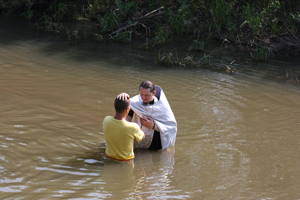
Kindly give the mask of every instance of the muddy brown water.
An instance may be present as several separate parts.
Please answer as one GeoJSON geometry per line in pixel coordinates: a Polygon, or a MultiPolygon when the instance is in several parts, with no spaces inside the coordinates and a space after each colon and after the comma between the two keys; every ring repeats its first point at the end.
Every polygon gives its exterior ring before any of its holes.
{"type": "Polygon", "coordinates": [[[215,48],[210,51],[219,60],[236,60],[235,65],[240,74],[232,75],[202,68],[190,69],[158,66],[153,60],[157,53],[138,50],[121,44],[87,42],[77,43],[70,43],[55,36],[30,31],[25,23],[1,18],[0,43],[0,199],[197,199],[300,199],[300,87],[296,84],[275,80],[270,77],[283,75],[287,69],[295,70],[300,67],[297,59],[285,60],[275,60],[265,63],[253,63],[249,58],[238,53],[228,53],[223,49],[215,48]],[[102,121],[106,115],[113,115],[113,100],[119,92],[126,92],[133,96],[138,93],[138,84],[147,78],[163,88],[178,122],[178,133],[175,147],[162,151],[135,151],[136,157],[132,163],[119,163],[108,161],[103,158],[105,148],[103,144],[102,121]]]}

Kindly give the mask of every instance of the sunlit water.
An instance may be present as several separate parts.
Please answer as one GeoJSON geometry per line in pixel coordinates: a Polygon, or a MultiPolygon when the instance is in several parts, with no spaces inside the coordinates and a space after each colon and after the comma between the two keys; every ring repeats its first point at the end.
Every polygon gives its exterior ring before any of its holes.
{"type": "Polygon", "coordinates": [[[285,76],[286,70],[293,69],[296,74],[299,63],[297,59],[286,61],[272,61],[264,64],[251,62],[250,58],[241,54],[227,53],[224,49],[216,48],[211,50],[211,54],[227,63],[236,60],[234,65],[240,73],[233,75],[213,70],[164,67],[160,66],[153,61],[157,53],[130,48],[130,46],[105,43],[85,42],[73,44],[56,37],[30,31],[25,24],[1,18],[0,42],[0,199],[54,199],[58,197],[65,199],[251,199],[300,199],[300,88],[298,83],[279,81],[271,77],[285,76]],[[119,163],[103,159],[105,148],[103,144],[102,122],[105,116],[114,114],[113,101],[118,93],[127,92],[132,96],[138,93],[138,86],[145,78],[162,87],[170,103],[178,123],[176,146],[163,151],[135,151],[136,157],[132,163],[119,163]]]}

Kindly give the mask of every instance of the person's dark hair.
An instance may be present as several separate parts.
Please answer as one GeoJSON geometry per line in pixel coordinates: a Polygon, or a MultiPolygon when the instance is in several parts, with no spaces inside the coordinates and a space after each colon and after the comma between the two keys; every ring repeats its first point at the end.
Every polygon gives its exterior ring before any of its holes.
{"type": "Polygon", "coordinates": [[[114,103],[115,111],[118,113],[123,113],[126,109],[126,108],[130,106],[130,101],[131,100],[127,99],[123,101],[117,98],[116,98],[114,103]]]}
{"type": "Polygon", "coordinates": [[[150,91],[152,94],[155,90],[155,85],[153,84],[154,83],[148,80],[144,81],[140,84],[139,90],[141,87],[145,89],[150,89],[150,91]]]}

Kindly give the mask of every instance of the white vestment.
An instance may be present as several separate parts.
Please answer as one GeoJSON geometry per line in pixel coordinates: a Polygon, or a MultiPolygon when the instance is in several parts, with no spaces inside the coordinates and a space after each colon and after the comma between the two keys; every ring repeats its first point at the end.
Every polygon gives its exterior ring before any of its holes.
{"type": "Polygon", "coordinates": [[[177,123],[173,113],[165,95],[162,88],[159,101],[155,96],[154,99],[154,104],[144,105],[140,95],[137,95],[130,99],[131,103],[131,108],[134,112],[132,119],[132,121],[138,123],[141,127],[145,134],[145,139],[144,139],[138,143],[135,140],[135,148],[148,148],[151,144],[154,132],[154,130],[141,125],[140,118],[144,116],[150,116],[154,121],[155,125],[159,127],[162,149],[165,149],[171,146],[175,145],[176,136],[177,132],[177,123]]]}

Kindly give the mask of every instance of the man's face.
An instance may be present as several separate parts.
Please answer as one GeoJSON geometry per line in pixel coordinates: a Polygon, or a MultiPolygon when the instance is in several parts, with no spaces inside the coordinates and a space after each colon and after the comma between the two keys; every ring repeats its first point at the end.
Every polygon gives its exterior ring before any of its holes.
{"type": "Polygon", "coordinates": [[[140,87],[140,96],[143,101],[144,104],[148,104],[149,102],[153,100],[154,96],[156,91],[155,91],[152,93],[149,88],[147,89],[140,87]]]}

